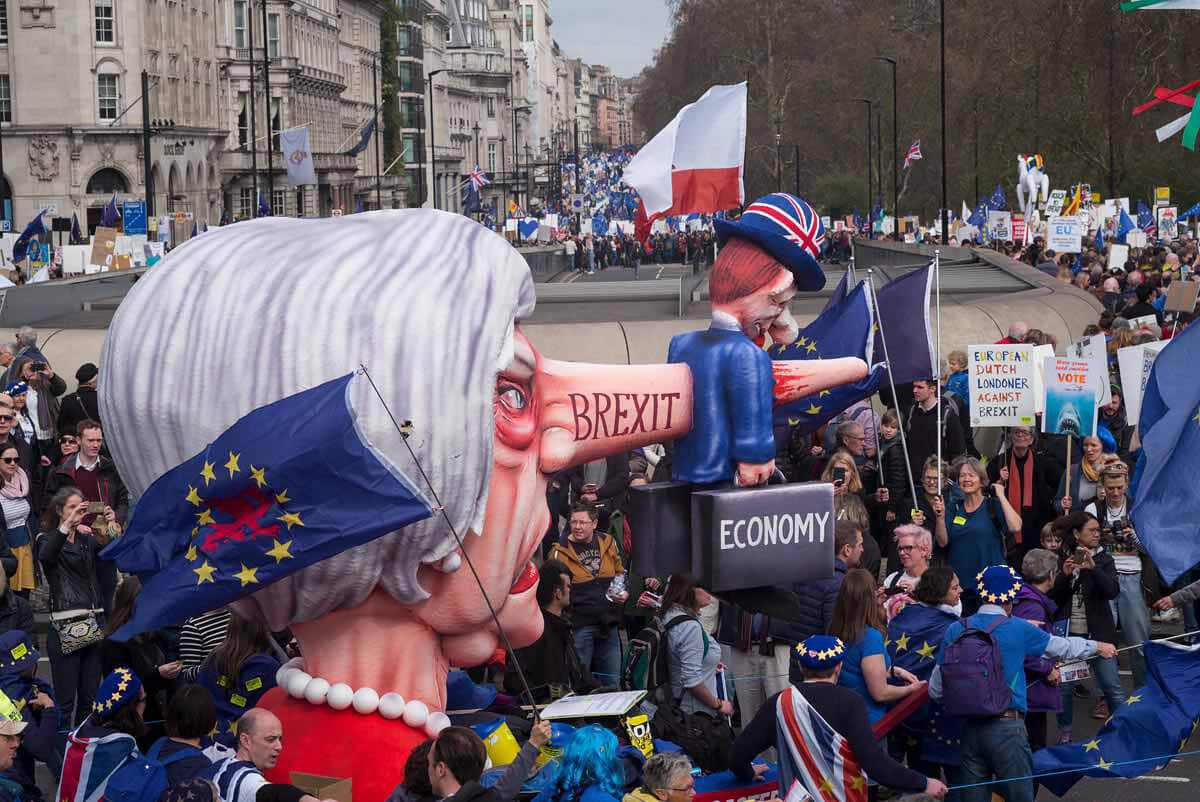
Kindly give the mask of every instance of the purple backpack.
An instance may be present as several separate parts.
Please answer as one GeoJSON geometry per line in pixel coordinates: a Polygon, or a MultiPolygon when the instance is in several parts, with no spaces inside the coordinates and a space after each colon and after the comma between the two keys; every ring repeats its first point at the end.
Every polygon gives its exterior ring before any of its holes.
{"type": "Polygon", "coordinates": [[[1011,704],[1012,692],[1005,679],[1002,657],[999,645],[993,634],[994,630],[1008,618],[1000,616],[983,629],[972,626],[967,619],[963,621],[964,629],[945,649],[941,673],[943,688],[942,702],[946,714],[957,717],[976,718],[996,717],[1004,714],[1011,704]]]}

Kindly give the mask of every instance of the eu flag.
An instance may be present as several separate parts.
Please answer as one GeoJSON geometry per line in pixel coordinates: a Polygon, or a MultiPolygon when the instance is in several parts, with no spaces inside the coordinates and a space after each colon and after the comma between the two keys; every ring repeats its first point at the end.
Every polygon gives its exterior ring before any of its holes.
{"type": "MultiPolygon", "coordinates": [[[[1138,227],[1149,236],[1153,237],[1157,234],[1154,215],[1143,201],[1139,200],[1137,212],[1138,216],[1138,227]]],[[[1189,215],[1185,214],[1180,217],[1185,217],[1189,215]]]]}
{"type": "Polygon", "coordinates": [[[1184,750],[1190,737],[1200,728],[1200,646],[1185,647],[1165,642],[1146,641],[1143,645],[1146,662],[1146,685],[1131,695],[1092,739],[1085,744],[1066,744],[1039,750],[1033,757],[1034,774],[1049,774],[1038,779],[1054,793],[1063,797],[1081,777],[1136,777],[1165,766],[1175,754],[1184,750]]]}
{"type": "Polygon", "coordinates": [[[362,129],[359,142],[346,151],[341,155],[356,156],[365,150],[375,129],[376,121],[373,117],[362,129]]]}
{"type": "Polygon", "coordinates": [[[991,210],[999,210],[1006,209],[1008,205],[1003,187],[998,184],[990,197],[988,201],[988,205],[991,210]]]}
{"type": "Polygon", "coordinates": [[[1096,234],[1093,245],[1096,250],[1102,253],[1105,245],[1102,233],[1103,226],[1102,224],[1097,227],[1096,234]]]}
{"type": "Polygon", "coordinates": [[[116,561],[122,572],[138,574],[144,585],[130,620],[113,635],[116,641],[168,625],[224,605],[317,562],[430,516],[433,510],[417,488],[361,438],[348,397],[353,373],[250,411],[200,453],[155,480],[137,504],[127,532],[104,550],[102,557],[116,561]]]}
{"type": "Polygon", "coordinates": [[[271,210],[266,198],[262,192],[259,192],[258,197],[259,208],[258,209],[258,216],[262,217],[271,216],[271,210]]]}
{"type": "MultiPolygon", "coordinates": [[[[874,321],[866,286],[861,284],[841,302],[825,310],[812,324],[801,330],[798,338],[789,345],[773,344],[768,352],[773,360],[811,360],[848,357],[858,357],[871,365],[872,330],[874,321]]],[[[856,402],[870,396],[878,389],[884,368],[877,364],[858,382],[830,389],[774,408],[776,425],[799,426],[802,431],[812,431],[856,402]]]]}
{"type": "Polygon", "coordinates": [[[1145,387],[1139,426],[1142,449],[1138,467],[1140,477],[1131,513],[1138,535],[1165,580],[1170,584],[1200,561],[1200,493],[1196,493],[1195,478],[1200,471],[1200,372],[1195,370],[1196,353],[1200,353],[1200,325],[1193,323],[1180,331],[1157,356],[1145,387]]]}
{"type": "Polygon", "coordinates": [[[988,208],[986,202],[981,202],[967,220],[969,224],[981,229],[985,228],[987,220],[987,214],[988,208]]]}
{"type": "Polygon", "coordinates": [[[1126,237],[1129,232],[1136,228],[1132,220],[1122,207],[1119,211],[1119,216],[1118,225],[1116,231],[1117,241],[1123,244],[1126,242],[1126,237]]]}
{"type": "Polygon", "coordinates": [[[464,215],[470,215],[480,211],[482,207],[480,195],[478,190],[472,182],[468,180],[464,186],[462,202],[464,215]]]}
{"type": "Polygon", "coordinates": [[[22,232],[13,245],[12,258],[14,263],[19,263],[26,258],[30,246],[36,238],[46,231],[43,221],[43,216],[50,210],[46,208],[41,210],[29,223],[22,232]]]}
{"type": "Polygon", "coordinates": [[[102,210],[100,226],[110,228],[115,227],[121,222],[122,218],[121,214],[117,207],[115,192],[114,192],[110,201],[102,210]]]}
{"type": "MultiPolygon", "coordinates": [[[[1186,210],[1181,214],[1177,215],[1179,219],[1184,219],[1197,216],[1200,216],[1200,202],[1199,202],[1186,210]]],[[[1151,214],[1151,220],[1153,220],[1153,216],[1151,214]]]]}
{"type": "MultiPolygon", "coordinates": [[[[904,606],[889,622],[885,644],[894,665],[909,671],[922,681],[928,681],[936,664],[937,652],[950,625],[958,620],[957,616],[943,610],[916,603],[911,603],[904,606]]],[[[901,724],[901,737],[919,741],[921,760],[954,765],[959,764],[961,719],[945,716],[938,701],[930,700],[901,724]]]]}
{"type": "Polygon", "coordinates": [[[81,245],[85,243],[77,218],[76,214],[73,213],[71,230],[69,238],[69,245],[81,245]]]}
{"type": "Polygon", "coordinates": [[[878,361],[889,357],[895,384],[899,384],[933,377],[935,369],[932,327],[928,311],[933,283],[933,270],[930,264],[892,281],[877,291],[877,314],[879,322],[873,353],[878,361]],[[885,352],[881,335],[887,335],[887,348],[885,352]]]}

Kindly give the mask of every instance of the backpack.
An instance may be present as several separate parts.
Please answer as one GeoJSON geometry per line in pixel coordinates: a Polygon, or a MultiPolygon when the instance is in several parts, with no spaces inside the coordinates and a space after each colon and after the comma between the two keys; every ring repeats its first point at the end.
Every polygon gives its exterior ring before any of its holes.
{"type": "Polygon", "coordinates": [[[679,615],[665,624],[659,618],[655,618],[630,639],[622,666],[620,680],[622,690],[646,690],[649,697],[659,696],[660,689],[667,687],[666,697],[670,696],[669,650],[667,646],[667,633],[677,625],[689,621],[700,623],[694,616],[679,615]]]}
{"type": "Polygon", "coordinates": [[[1012,691],[1005,679],[1002,657],[998,642],[994,636],[994,630],[1008,619],[1000,615],[983,629],[971,625],[969,618],[963,621],[964,629],[945,649],[941,671],[943,689],[942,702],[946,715],[971,718],[984,718],[1001,716],[1008,708],[1012,698],[1012,691]]]}
{"type": "MultiPolygon", "coordinates": [[[[185,748],[165,758],[159,758],[159,754],[166,739],[162,739],[153,745],[147,754],[143,755],[136,749],[126,760],[109,778],[104,794],[105,802],[157,802],[160,795],[169,785],[167,766],[190,756],[193,753],[185,748]]],[[[196,754],[202,754],[198,750],[194,750],[196,754]]]]}

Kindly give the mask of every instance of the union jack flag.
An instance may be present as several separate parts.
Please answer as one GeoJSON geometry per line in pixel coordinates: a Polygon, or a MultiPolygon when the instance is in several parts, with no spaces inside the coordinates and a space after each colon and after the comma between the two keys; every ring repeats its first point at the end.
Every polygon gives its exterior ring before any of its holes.
{"type": "Polygon", "coordinates": [[[777,725],[780,745],[779,754],[780,788],[787,788],[786,801],[793,802],[810,799],[820,802],[866,802],[868,797],[866,779],[846,740],[826,722],[797,689],[792,686],[779,695],[777,703],[777,725]]]}
{"type": "Polygon", "coordinates": [[[743,214],[744,222],[748,217],[761,218],[781,231],[775,232],[802,248],[814,260],[818,259],[824,236],[824,227],[819,216],[811,206],[785,193],[773,193],[749,205],[743,214]]]}
{"type": "Polygon", "coordinates": [[[911,146],[906,156],[904,166],[907,169],[913,161],[921,160],[923,158],[920,147],[920,140],[916,140],[911,146]]]}
{"type": "Polygon", "coordinates": [[[488,185],[490,181],[484,172],[477,166],[469,175],[469,179],[476,192],[483,187],[488,185]]]}
{"type": "Polygon", "coordinates": [[[80,736],[77,730],[68,735],[67,746],[63,761],[58,797],[59,802],[100,802],[110,778],[131,755],[137,752],[136,743],[132,737],[123,733],[116,733],[98,738],[87,738],[80,736]]]}

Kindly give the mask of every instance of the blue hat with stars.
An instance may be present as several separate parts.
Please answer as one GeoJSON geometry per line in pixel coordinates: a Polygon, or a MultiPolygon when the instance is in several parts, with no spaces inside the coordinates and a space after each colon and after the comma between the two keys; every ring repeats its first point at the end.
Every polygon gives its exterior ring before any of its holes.
{"type": "Polygon", "coordinates": [[[28,384],[23,381],[17,381],[9,384],[5,390],[6,393],[10,395],[25,394],[28,390],[28,384]]]}
{"type": "Polygon", "coordinates": [[[141,692],[142,682],[128,667],[118,667],[105,678],[98,689],[94,706],[94,712],[102,718],[109,718],[123,707],[138,700],[141,692]]]}
{"type": "Polygon", "coordinates": [[[808,638],[796,647],[797,656],[802,667],[812,670],[827,670],[833,668],[843,660],[845,649],[843,642],[837,637],[825,635],[816,635],[808,638]]]}
{"type": "Polygon", "coordinates": [[[31,637],[24,630],[11,630],[0,636],[0,674],[12,674],[17,673],[37,664],[40,655],[31,637]]]}
{"type": "Polygon", "coordinates": [[[977,574],[977,587],[979,596],[983,602],[999,605],[1014,602],[1023,584],[1020,576],[1013,568],[1007,565],[994,565],[977,574]]]}
{"type": "Polygon", "coordinates": [[[821,290],[825,283],[825,275],[818,262],[825,232],[821,218],[807,202],[787,193],[773,193],[762,197],[747,207],[737,221],[717,219],[714,224],[719,246],[732,237],[740,237],[751,241],[765,250],[792,273],[797,289],[805,291],[821,290]]]}

